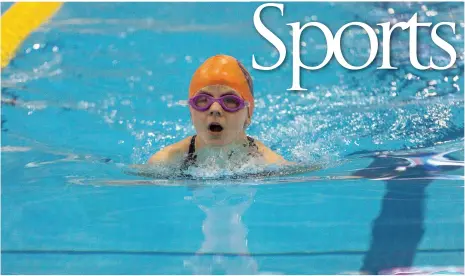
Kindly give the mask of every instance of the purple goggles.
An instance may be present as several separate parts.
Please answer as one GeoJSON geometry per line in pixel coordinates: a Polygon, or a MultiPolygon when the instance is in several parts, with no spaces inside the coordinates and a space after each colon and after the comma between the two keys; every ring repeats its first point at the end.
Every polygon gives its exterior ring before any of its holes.
{"type": "Polygon", "coordinates": [[[208,110],[214,102],[218,102],[226,112],[236,112],[248,105],[243,99],[235,95],[225,95],[217,99],[207,94],[199,94],[189,99],[189,105],[198,111],[204,112],[208,110]]]}

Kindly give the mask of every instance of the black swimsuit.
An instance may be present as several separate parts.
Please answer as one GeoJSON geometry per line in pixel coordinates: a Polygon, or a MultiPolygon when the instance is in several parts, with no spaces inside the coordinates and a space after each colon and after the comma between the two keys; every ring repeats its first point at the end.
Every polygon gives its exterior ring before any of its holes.
{"type": "MultiPolygon", "coordinates": [[[[190,142],[188,153],[182,164],[181,168],[184,170],[195,163],[197,159],[197,155],[195,153],[195,143],[196,135],[193,135],[190,142]]],[[[254,148],[258,151],[258,147],[254,141],[255,140],[251,137],[247,136],[248,144],[249,147],[254,148]]],[[[247,146],[245,143],[243,147],[247,146]]]]}

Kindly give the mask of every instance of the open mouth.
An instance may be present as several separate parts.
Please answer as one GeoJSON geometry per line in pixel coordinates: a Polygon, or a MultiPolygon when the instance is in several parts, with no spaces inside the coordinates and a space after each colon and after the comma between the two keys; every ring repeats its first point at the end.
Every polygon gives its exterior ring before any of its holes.
{"type": "Polygon", "coordinates": [[[210,131],[213,132],[219,133],[220,132],[224,129],[223,128],[219,123],[211,123],[208,128],[209,128],[210,131]]]}

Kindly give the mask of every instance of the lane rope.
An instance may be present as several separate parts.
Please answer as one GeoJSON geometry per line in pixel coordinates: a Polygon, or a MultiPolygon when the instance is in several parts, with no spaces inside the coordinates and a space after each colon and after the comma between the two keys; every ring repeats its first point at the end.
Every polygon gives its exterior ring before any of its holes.
{"type": "Polygon", "coordinates": [[[17,50],[26,38],[33,32],[52,17],[61,7],[63,3],[61,2],[17,2],[8,9],[1,17],[0,23],[1,27],[1,68],[6,67],[15,55],[17,50]]]}

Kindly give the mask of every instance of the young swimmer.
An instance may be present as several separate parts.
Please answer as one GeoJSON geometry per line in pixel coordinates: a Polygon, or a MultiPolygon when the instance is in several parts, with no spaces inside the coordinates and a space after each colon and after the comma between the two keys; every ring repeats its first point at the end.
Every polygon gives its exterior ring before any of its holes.
{"type": "Polygon", "coordinates": [[[205,61],[195,72],[191,80],[189,91],[189,107],[192,121],[197,134],[164,148],[149,158],[148,164],[180,164],[183,169],[202,163],[208,166],[209,162],[221,160],[225,162],[240,165],[246,162],[253,162],[257,164],[285,164],[289,163],[282,157],[274,152],[259,141],[246,135],[245,130],[251,122],[254,106],[253,85],[250,75],[240,62],[231,56],[223,55],[216,55],[205,61]]]}

